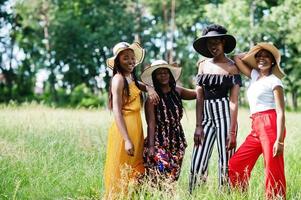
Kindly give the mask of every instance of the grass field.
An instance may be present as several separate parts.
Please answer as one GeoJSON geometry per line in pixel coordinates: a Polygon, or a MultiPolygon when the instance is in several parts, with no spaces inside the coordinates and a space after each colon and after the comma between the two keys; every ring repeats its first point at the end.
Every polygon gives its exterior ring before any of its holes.
{"type": "MultiPolygon", "coordinates": [[[[87,110],[55,109],[35,105],[19,106],[0,106],[0,199],[19,199],[23,200],[30,199],[101,199],[103,188],[103,183],[102,179],[106,145],[107,131],[113,116],[108,110],[87,110]]],[[[161,191],[150,187],[146,184],[142,187],[141,192],[131,198],[136,199],[231,199],[235,200],[246,199],[263,199],[264,189],[263,161],[261,157],[254,169],[248,192],[242,195],[238,192],[226,193],[217,192],[217,162],[216,145],[210,162],[208,183],[198,188],[192,195],[188,195],[188,176],[189,172],[193,133],[195,122],[195,115],[193,110],[187,110],[182,122],[189,145],[187,149],[180,180],[167,189],[161,191]]],[[[301,156],[300,152],[301,142],[301,113],[287,113],[286,117],[287,133],[285,144],[285,158],[287,185],[287,199],[301,199],[301,156]]],[[[239,129],[238,144],[242,143],[250,128],[250,121],[247,110],[239,109],[239,129]]]]}

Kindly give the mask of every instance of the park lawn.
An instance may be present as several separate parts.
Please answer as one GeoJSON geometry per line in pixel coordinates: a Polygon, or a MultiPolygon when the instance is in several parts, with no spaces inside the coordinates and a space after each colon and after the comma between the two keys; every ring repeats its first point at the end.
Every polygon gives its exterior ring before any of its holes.
{"type": "MultiPolygon", "coordinates": [[[[103,191],[103,173],[106,145],[107,131],[113,116],[108,110],[100,109],[87,110],[83,109],[57,109],[36,105],[26,105],[21,107],[9,106],[0,106],[0,199],[101,199],[103,191]]],[[[263,199],[264,191],[263,161],[261,157],[253,171],[248,193],[242,194],[237,191],[230,193],[217,191],[217,153],[216,145],[209,166],[209,176],[207,184],[199,187],[191,196],[188,192],[188,179],[193,140],[193,132],[195,124],[195,114],[193,110],[186,109],[182,122],[186,136],[189,145],[187,149],[180,178],[177,183],[166,185],[165,189],[159,190],[152,188],[146,182],[141,188],[139,193],[131,194],[131,199],[231,199],[235,200],[246,199],[263,199]]],[[[287,136],[285,143],[285,159],[287,183],[287,199],[301,199],[301,192],[300,188],[301,182],[301,157],[299,149],[301,145],[301,113],[294,113],[290,112],[286,114],[287,136]]],[[[242,143],[251,127],[247,109],[239,109],[239,127],[238,144],[242,143]]]]}

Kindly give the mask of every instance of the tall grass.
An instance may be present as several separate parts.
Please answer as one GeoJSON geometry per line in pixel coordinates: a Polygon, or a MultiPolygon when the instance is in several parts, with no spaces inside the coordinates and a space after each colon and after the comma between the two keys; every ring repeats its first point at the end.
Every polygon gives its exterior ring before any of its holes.
{"type": "MultiPolygon", "coordinates": [[[[103,170],[106,146],[107,132],[112,116],[108,110],[85,110],[57,109],[34,105],[21,106],[23,107],[4,106],[0,107],[0,199],[101,199],[103,191],[103,170]]],[[[188,178],[193,140],[192,142],[195,120],[194,110],[187,110],[182,122],[189,145],[186,152],[179,181],[173,184],[168,184],[160,190],[145,183],[138,192],[129,193],[131,199],[251,199],[262,199],[264,194],[264,184],[263,161],[261,157],[253,170],[249,191],[243,195],[239,191],[230,192],[218,192],[217,175],[217,157],[216,146],[209,164],[209,176],[207,184],[196,189],[191,196],[188,192],[188,178]]],[[[287,183],[287,199],[301,199],[300,187],[301,183],[301,157],[300,153],[301,139],[300,135],[301,125],[301,113],[287,113],[287,137],[285,143],[285,159],[287,183]]],[[[239,129],[238,144],[242,143],[250,128],[250,121],[247,110],[241,109],[239,113],[239,129]]]]}

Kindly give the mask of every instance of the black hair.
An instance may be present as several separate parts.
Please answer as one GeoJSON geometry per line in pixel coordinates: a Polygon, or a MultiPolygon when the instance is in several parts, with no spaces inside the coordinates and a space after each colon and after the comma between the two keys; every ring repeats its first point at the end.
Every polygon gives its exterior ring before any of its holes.
{"type": "MultiPolygon", "coordinates": [[[[155,105],[155,109],[156,123],[158,123],[158,119],[161,122],[165,122],[174,116],[179,116],[183,115],[184,108],[182,102],[181,96],[180,95],[176,90],[176,83],[175,79],[170,70],[170,69],[167,68],[169,73],[169,85],[171,89],[166,96],[162,91],[161,86],[159,82],[156,78],[156,69],[152,74],[152,79],[155,90],[159,96],[161,98],[160,99],[159,103],[155,105]]],[[[158,141],[160,145],[164,145],[163,142],[164,144],[163,134],[158,134],[158,141]]],[[[170,141],[169,145],[173,145],[177,147],[181,147],[179,141],[170,141]]],[[[169,122],[173,123],[173,120],[169,122]]],[[[180,137],[182,136],[178,136],[176,137],[180,137]]]]}
{"type": "Polygon", "coordinates": [[[227,29],[224,27],[220,25],[216,24],[211,24],[209,25],[203,29],[202,35],[204,36],[205,35],[209,32],[211,31],[215,31],[221,34],[225,34],[227,33],[227,29]]]}
{"type": "MultiPolygon", "coordinates": [[[[129,86],[127,81],[124,75],[124,73],[119,60],[120,54],[118,54],[116,58],[115,58],[113,70],[113,75],[111,79],[110,83],[109,96],[109,109],[112,109],[113,107],[113,98],[111,89],[112,79],[113,78],[115,74],[119,73],[122,74],[124,81],[124,87],[123,96],[127,97],[125,98],[127,99],[130,95],[129,86]]],[[[136,86],[139,88],[138,83],[138,79],[137,77],[135,67],[131,73],[131,74],[134,80],[136,86]]]]}
{"type": "MultiPolygon", "coordinates": [[[[155,70],[152,73],[152,80],[154,87],[155,91],[160,95],[164,94],[163,93],[161,89],[160,83],[159,82],[156,78],[156,70],[161,69],[159,68],[155,70]]],[[[168,69],[169,77],[169,85],[171,89],[171,90],[175,90],[176,86],[176,82],[174,77],[171,72],[170,69],[166,68],[164,69],[168,69]]]]}

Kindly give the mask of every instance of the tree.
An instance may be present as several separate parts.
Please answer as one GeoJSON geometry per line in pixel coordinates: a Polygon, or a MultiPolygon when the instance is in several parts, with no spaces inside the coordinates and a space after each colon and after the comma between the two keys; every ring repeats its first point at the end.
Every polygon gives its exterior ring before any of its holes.
{"type": "Polygon", "coordinates": [[[23,51],[17,46],[18,42],[22,36],[19,31],[21,26],[20,22],[21,18],[13,9],[14,4],[10,1],[1,1],[1,13],[0,18],[1,27],[4,27],[4,34],[0,39],[1,51],[1,61],[0,72],[5,76],[5,81],[0,84],[1,92],[1,101],[7,102],[11,100],[21,101],[25,95],[25,99],[32,100],[33,94],[33,84],[34,70],[29,66],[31,65],[22,64],[23,51]]]}
{"type": "MultiPolygon", "coordinates": [[[[90,89],[92,94],[109,90],[110,71],[106,66],[106,59],[112,56],[112,48],[117,42],[124,41],[130,42],[139,41],[147,51],[144,63],[150,64],[153,59],[164,59],[170,62],[178,62],[183,69],[181,79],[182,84],[187,87],[194,87],[193,77],[197,74],[196,61],[203,58],[192,49],[193,41],[200,36],[203,28],[208,24],[217,23],[225,26],[237,39],[237,47],[233,53],[247,51],[253,44],[263,41],[273,42],[283,53],[282,66],[288,75],[285,80],[287,86],[286,90],[292,94],[293,107],[297,109],[298,103],[301,70],[294,66],[300,65],[301,40],[296,30],[300,29],[300,11],[299,0],[267,0],[263,1],[255,0],[238,1],[232,0],[184,0],[180,1],[170,0],[159,1],[153,0],[114,0],[67,0],[63,1],[53,0],[29,0],[27,1],[17,1],[10,14],[1,9],[1,25],[8,24],[11,28],[9,36],[0,38],[1,52],[9,55],[5,62],[1,56],[1,73],[6,75],[6,82],[0,83],[0,89],[7,94],[8,99],[21,99],[21,94],[31,97],[35,81],[37,71],[41,69],[47,70],[49,74],[48,80],[45,84],[45,100],[61,102],[62,98],[66,102],[70,101],[72,91],[82,85],[90,89]],[[19,60],[13,52],[22,52],[23,58],[19,60]],[[105,83],[105,89],[97,87],[99,80],[105,83]],[[17,62],[17,68],[13,65],[17,62]]],[[[139,76],[143,68],[137,67],[139,76]]],[[[6,1],[1,1],[2,8],[6,1]]]]}
{"type": "MultiPolygon", "coordinates": [[[[106,59],[111,53],[110,49],[113,45],[122,40],[127,41],[132,41],[135,35],[133,31],[135,18],[134,12],[130,9],[134,2],[130,1],[105,1],[77,0],[55,1],[31,0],[26,2],[20,1],[16,7],[16,13],[21,16],[20,38],[17,43],[24,51],[26,55],[34,64],[36,69],[47,69],[50,73],[48,79],[48,83],[50,95],[45,96],[52,97],[50,101],[57,101],[56,94],[56,89],[63,88],[66,94],[71,91],[78,85],[84,83],[94,92],[98,89],[95,77],[100,73],[105,72],[108,78],[108,72],[105,63],[106,59]],[[112,13],[107,11],[112,9],[112,13]]],[[[109,85],[109,79],[105,77],[106,85],[109,85]]]]}
{"type": "Polygon", "coordinates": [[[281,49],[282,53],[282,66],[284,70],[287,75],[284,79],[287,87],[285,88],[287,92],[291,93],[293,110],[297,110],[298,106],[298,97],[300,96],[301,78],[301,69],[296,66],[301,66],[301,60],[300,56],[301,48],[301,38],[297,30],[300,30],[301,26],[300,18],[301,16],[301,9],[299,0],[289,0],[281,2],[282,4],[271,8],[271,14],[266,17],[263,25],[267,31],[266,35],[279,46],[276,46],[281,49]]]}
{"type": "Polygon", "coordinates": [[[142,1],[146,8],[151,23],[148,29],[151,36],[149,42],[143,45],[148,49],[148,53],[146,61],[148,62],[152,59],[164,59],[170,62],[177,62],[183,69],[181,78],[183,85],[190,87],[194,87],[192,79],[196,74],[197,71],[195,65],[199,55],[193,51],[192,44],[195,39],[196,39],[201,28],[207,22],[204,18],[204,5],[210,1],[190,1],[186,0],[182,1],[161,1],[147,0],[149,1],[142,1]]]}
{"type": "MultiPolygon", "coordinates": [[[[131,1],[92,1],[88,0],[82,1],[79,0],[75,1],[59,1],[56,13],[56,20],[53,27],[53,45],[55,61],[59,72],[63,75],[62,82],[62,87],[69,87],[71,90],[78,85],[84,83],[92,90],[96,88],[96,82],[95,77],[101,72],[107,71],[105,61],[111,54],[111,47],[118,42],[122,41],[133,41],[134,37],[134,27],[135,16],[130,9],[131,1]]],[[[110,84],[106,81],[106,85],[110,84]]]]}

